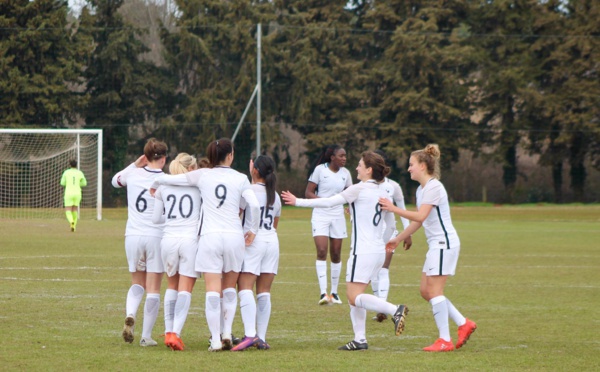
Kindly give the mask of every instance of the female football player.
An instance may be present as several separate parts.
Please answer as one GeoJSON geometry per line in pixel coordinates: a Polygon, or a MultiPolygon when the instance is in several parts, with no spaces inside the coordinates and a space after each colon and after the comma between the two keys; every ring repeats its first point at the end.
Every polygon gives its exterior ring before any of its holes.
{"type": "MultiPolygon", "coordinates": [[[[389,268],[394,254],[393,250],[392,252],[386,252],[386,258],[382,268],[381,268],[377,277],[371,283],[374,294],[386,301],[390,289],[389,268]]],[[[406,209],[402,189],[400,185],[395,181],[385,176],[385,183],[384,187],[389,196],[391,197],[395,205],[402,209],[406,209]]],[[[372,319],[381,322],[387,319],[387,314],[379,313],[372,319]]],[[[409,249],[412,244],[412,238],[408,237],[404,242],[404,249],[409,249]]],[[[375,150],[375,152],[383,157],[386,164],[389,166],[387,157],[382,150],[375,150]]],[[[408,228],[409,221],[404,218],[400,218],[404,229],[408,228]]],[[[398,233],[396,230],[394,236],[398,233]]]]}
{"type": "Polygon", "coordinates": [[[355,351],[369,349],[366,337],[366,310],[393,315],[395,334],[400,335],[404,329],[406,315],[408,311],[407,307],[403,305],[396,306],[373,295],[365,293],[366,286],[376,277],[385,260],[385,244],[391,236],[395,229],[395,220],[393,214],[380,209],[379,198],[389,198],[382,184],[386,175],[390,173],[390,168],[386,166],[382,157],[371,150],[363,153],[356,169],[360,182],[349,187],[341,193],[326,198],[310,199],[300,199],[286,191],[282,192],[282,198],[286,204],[302,207],[310,207],[323,208],[348,203],[350,208],[352,227],[350,256],[348,260],[346,274],[347,296],[350,306],[350,315],[355,335],[353,340],[340,347],[339,350],[355,351]]]}
{"type": "Polygon", "coordinates": [[[411,154],[408,171],[412,179],[420,183],[416,193],[417,207],[417,212],[403,210],[395,206],[387,199],[379,199],[383,210],[389,211],[411,220],[410,226],[400,234],[389,241],[385,247],[388,252],[394,250],[399,243],[423,226],[429,247],[422,272],[420,287],[421,296],[431,304],[435,322],[439,331],[439,338],[432,345],[425,347],[423,351],[442,352],[457,349],[463,346],[477,327],[474,322],[464,317],[444,295],[444,289],[448,276],[454,276],[460,251],[460,240],[452,223],[447,192],[440,180],[440,168],[439,164],[440,152],[438,145],[429,143],[424,149],[415,151],[411,154]],[[450,334],[448,316],[458,325],[458,338],[455,346],[452,342],[450,334]]]}
{"type": "MultiPolygon", "coordinates": [[[[320,288],[320,297],[318,303],[322,305],[330,303],[339,304],[343,303],[338,294],[339,278],[342,270],[341,255],[342,242],[347,236],[343,205],[337,205],[327,208],[314,208],[311,221],[313,237],[317,251],[316,270],[320,288]],[[331,277],[331,295],[327,295],[327,261],[328,245],[329,245],[331,277]]],[[[335,195],[352,185],[351,173],[344,167],[346,162],[346,151],[338,145],[331,145],[324,149],[312,173],[309,178],[305,193],[306,199],[323,198],[335,195]]]]}
{"type": "MultiPolygon", "coordinates": [[[[165,332],[165,345],[174,350],[184,350],[184,345],[181,339],[181,333],[187,317],[191,301],[192,292],[197,276],[195,269],[195,262],[198,246],[198,228],[201,211],[201,198],[199,188],[192,186],[169,186],[165,185],[159,187],[154,194],[155,200],[153,223],[164,224],[163,237],[161,243],[161,255],[164,267],[168,277],[168,287],[165,293],[164,302],[165,332]]],[[[197,169],[197,163],[196,158],[186,153],[180,153],[169,165],[169,173],[173,175],[186,173],[197,169]]]]}
{"type": "Polygon", "coordinates": [[[163,270],[163,266],[160,254],[160,245],[163,229],[161,224],[153,224],[152,219],[155,199],[149,195],[148,190],[156,178],[162,175],[168,149],[165,143],[152,138],[145,143],[144,154],[126,168],[115,175],[112,179],[112,185],[117,188],[127,187],[128,217],[125,234],[125,247],[129,270],[132,277],[132,284],[127,294],[125,323],[122,335],[126,342],[132,343],[134,339],[134,326],[138,308],[145,292],[147,292],[144,310],[144,318],[140,346],[156,346],[157,342],[152,339],[151,334],[158,315],[160,304],[160,289],[163,270]]]}
{"type": "Polygon", "coordinates": [[[195,186],[199,188],[203,199],[202,209],[203,213],[200,225],[200,235],[195,266],[196,271],[203,273],[205,279],[206,293],[205,313],[211,336],[209,351],[229,350],[233,347],[231,331],[233,320],[237,306],[237,297],[235,288],[242,265],[245,245],[251,245],[258,230],[260,212],[258,202],[246,175],[235,171],[231,167],[234,157],[233,143],[227,137],[209,143],[206,152],[212,168],[199,169],[185,174],[160,176],[157,180],[157,184],[183,186],[195,186]],[[244,234],[239,215],[242,198],[250,210],[249,231],[244,234]],[[223,330],[221,333],[221,291],[223,296],[223,330]]]}
{"type": "Polygon", "coordinates": [[[257,197],[260,207],[260,223],[258,232],[251,246],[246,247],[242,269],[238,282],[239,297],[241,314],[245,330],[245,338],[231,350],[240,351],[252,346],[262,349],[269,349],[270,347],[266,342],[266,334],[271,312],[271,302],[270,289],[278,269],[279,257],[279,242],[276,230],[281,212],[281,200],[275,190],[276,186],[275,161],[267,156],[262,155],[257,157],[255,161],[250,160],[250,171],[252,179],[252,187],[257,197]],[[253,288],[256,283],[256,302],[254,298],[253,288]]]}

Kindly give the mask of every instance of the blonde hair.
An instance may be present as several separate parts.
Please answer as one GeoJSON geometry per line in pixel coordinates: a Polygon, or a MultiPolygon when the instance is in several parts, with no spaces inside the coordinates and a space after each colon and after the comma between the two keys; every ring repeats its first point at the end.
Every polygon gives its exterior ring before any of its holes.
{"type": "Polygon", "coordinates": [[[193,156],[186,153],[179,153],[175,159],[170,162],[169,169],[169,173],[175,175],[173,174],[178,174],[187,173],[192,165],[195,170],[197,167],[196,158],[193,156]]]}
{"type": "Polygon", "coordinates": [[[426,163],[427,173],[430,175],[439,180],[441,177],[440,160],[441,153],[438,144],[429,144],[423,149],[414,151],[411,155],[413,157],[420,163],[426,163]]]}

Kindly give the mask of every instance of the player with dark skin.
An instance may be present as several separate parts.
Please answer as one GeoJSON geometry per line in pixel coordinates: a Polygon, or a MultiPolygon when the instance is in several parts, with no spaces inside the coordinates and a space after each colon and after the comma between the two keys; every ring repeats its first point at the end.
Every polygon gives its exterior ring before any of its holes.
{"type": "MultiPolygon", "coordinates": [[[[315,236],[314,240],[317,251],[317,260],[326,261],[329,245],[329,250],[330,258],[332,263],[341,263],[341,251],[343,239],[330,238],[326,236],[315,236]]],[[[346,163],[346,151],[342,148],[338,148],[330,157],[328,161],[329,169],[333,172],[338,172],[346,163]]],[[[318,198],[316,192],[318,184],[312,182],[308,182],[305,192],[305,198],[310,199],[318,198]]]]}

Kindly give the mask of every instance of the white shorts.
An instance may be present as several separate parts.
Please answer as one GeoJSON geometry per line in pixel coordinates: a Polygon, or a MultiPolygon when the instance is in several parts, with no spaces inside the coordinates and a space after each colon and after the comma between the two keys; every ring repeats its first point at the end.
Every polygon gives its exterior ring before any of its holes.
{"type": "Polygon", "coordinates": [[[268,273],[277,274],[279,259],[279,242],[277,236],[263,239],[257,236],[251,245],[245,248],[244,257],[241,272],[250,273],[258,276],[262,273],[268,273]]]}
{"type": "Polygon", "coordinates": [[[163,265],[160,253],[161,237],[143,236],[125,236],[125,245],[126,255],[130,272],[140,271],[154,273],[164,273],[163,265]]]}
{"type": "Polygon", "coordinates": [[[336,239],[340,239],[347,238],[346,222],[345,218],[336,218],[338,219],[326,220],[311,220],[312,228],[312,237],[321,236],[325,236],[336,239]]]}
{"type": "Polygon", "coordinates": [[[455,275],[458,260],[460,251],[460,245],[456,248],[446,249],[432,249],[428,250],[422,271],[428,276],[451,275],[455,275]]]}
{"type": "Polygon", "coordinates": [[[178,273],[188,277],[197,278],[198,276],[195,270],[195,263],[198,247],[198,242],[196,238],[182,238],[170,237],[161,239],[161,257],[165,271],[169,277],[171,277],[178,273]]]}
{"type": "Polygon", "coordinates": [[[385,252],[377,253],[355,255],[351,255],[347,261],[346,282],[352,282],[365,283],[367,284],[378,277],[378,274],[385,261],[385,252]]]}
{"type": "Polygon", "coordinates": [[[195,264],[195,270],[202,273],[224,273],[232,271],[236,272],[240,272],[244,256],[245,241],[244,236],[240,233],[210,233],[201,236],[199,240],[195,264]]]}

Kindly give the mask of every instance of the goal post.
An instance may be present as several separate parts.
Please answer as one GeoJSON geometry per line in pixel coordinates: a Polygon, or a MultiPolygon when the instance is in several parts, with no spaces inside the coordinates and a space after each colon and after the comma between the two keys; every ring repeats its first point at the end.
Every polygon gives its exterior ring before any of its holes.
{"type": "Polygon", "coordinates": [[[63,200],[64,190],[60,183],[62,173],[69,168],[69,160],[77,159],[78,167],[85,175],[88,185],[82,189],[82,199],[80,205],[80,218],[102,220],[102,130],[98,129],[0,129],[0,218],[65,218],[63,200]]]}

